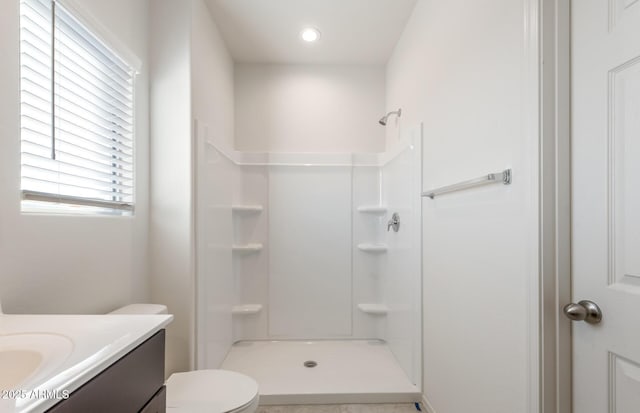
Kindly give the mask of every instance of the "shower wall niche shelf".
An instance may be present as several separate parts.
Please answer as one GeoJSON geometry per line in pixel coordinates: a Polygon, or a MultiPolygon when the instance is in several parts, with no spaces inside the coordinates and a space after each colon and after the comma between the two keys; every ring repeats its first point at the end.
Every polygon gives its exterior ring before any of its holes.
{"type": "Polygon", "coordinates": [[[358,307],[362,312],[373,315],[387,315],[387,314],[389,310],[387,306],[383,304],[382,304],[360,303],[362,304],[358,304],[358,307]]]}
{"type": "Polygon", "coordinates": [[[246,244],[242,245],[234,244],[231,249],[235,252],[243,252],[248,253],[261,251],[263,248],[263,244],[259,243],[249,243],[251,244],[246,244]]]}
{"type": "Polygon", "coordinates": [[[388,248],[386,244],[376,244],[366,243],[362,243],[357,245],[358,249],[364,252],[375,253],[382,253],[386,252],[388,248]]]}
{"type": "Polygon", "coordinates": [[[246,304],[242,305],[237,305],[232,307],[232,314],[235,315],[252,315],[260,313],[262,310],[262,305],[260,304],[246,304]]]}
{"type": "Polygon", "coordinates": [[[357,211],[363,213],[378,214],[382,214],[386,213],[389,209],[385,206],[379,205],[362,205],[357,207],[357,211]]]}
{"type": "Polygon", "coordinates": [[[238,204],[236,205],[232,205],[232,210],[234,213],[251,214],[255,214],[260,213],[264,210],[262,205],[244,205],[238,204]]]}

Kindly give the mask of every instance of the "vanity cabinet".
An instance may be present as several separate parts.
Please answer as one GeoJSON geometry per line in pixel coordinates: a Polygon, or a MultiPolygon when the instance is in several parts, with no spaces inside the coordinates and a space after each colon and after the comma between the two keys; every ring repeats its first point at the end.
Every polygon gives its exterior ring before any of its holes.
{"type": "Polygon", "coordinates": [[[60,402],[46,412],[51,413],[76,413],[80,412],[103,413],[156,413],[165,412],[166,407],[166,392],[164,386],[165,330],[160,331],[117,361],[98,375],[71,393],[69,398],[60,402]]]}

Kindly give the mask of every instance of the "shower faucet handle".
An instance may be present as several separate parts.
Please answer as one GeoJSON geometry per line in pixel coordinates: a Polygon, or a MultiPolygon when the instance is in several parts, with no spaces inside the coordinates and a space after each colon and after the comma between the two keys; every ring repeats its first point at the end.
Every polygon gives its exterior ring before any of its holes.
{"type": "Polygon", "coordinates": [[[395,233],[399,231],[400,223],[400,219],[399,215],[396,211],[394,214],[393,212],[392,218],[388,221],[387,228],[388,233],[392,227],[395,233]]]}

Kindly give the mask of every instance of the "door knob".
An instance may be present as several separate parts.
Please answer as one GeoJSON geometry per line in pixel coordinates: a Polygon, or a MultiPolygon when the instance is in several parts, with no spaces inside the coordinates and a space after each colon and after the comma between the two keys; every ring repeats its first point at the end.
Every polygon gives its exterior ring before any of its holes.
{"type": "Polygon", "coordinates": [[[601,310],[597,304],[589,300],[582,300],[576,304],[574,303],[567,304],[563,309],[563,311],[567,318],[574,321],[584,321],[590,324],[598,324],[602,319],[602,314],[601,310]]]}

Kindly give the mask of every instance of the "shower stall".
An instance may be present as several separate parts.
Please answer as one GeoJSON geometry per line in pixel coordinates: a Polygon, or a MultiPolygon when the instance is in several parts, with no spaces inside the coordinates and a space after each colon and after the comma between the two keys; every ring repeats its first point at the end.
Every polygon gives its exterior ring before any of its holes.
{"type": "Polygon", "coordinates": [[[262,404],[406,402],[420,400],[422,375],[421,288],[421,125],[407,130],[401,137],[401,144],[392,152],[369,154],[283,153],[245,153],[226,149],[209,135],[207,125],[196,122],[193,147],[197,167],[195,203],[196,253],[196,367],[234,370],[255,378],[259,384],[262,404]]]}

